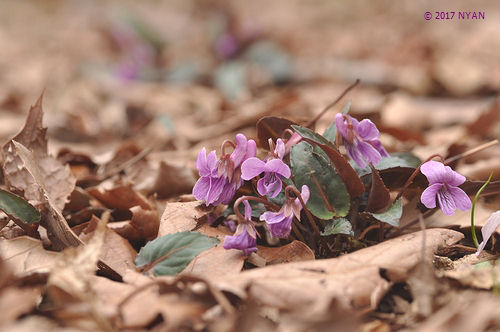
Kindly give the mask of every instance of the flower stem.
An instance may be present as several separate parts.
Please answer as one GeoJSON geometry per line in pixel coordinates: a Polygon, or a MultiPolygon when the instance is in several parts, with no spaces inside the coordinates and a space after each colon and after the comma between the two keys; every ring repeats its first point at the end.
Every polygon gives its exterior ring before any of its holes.
{"type": "Polygon", "coordinates": [[[475,247],[478,248],[479,244],[477,238],[474,225],[474,214],[475,206],[479,197],[481,193],[489,183],[491,181],[493,174],[493,172],[491,172],[489,177],[485,183],[483,185],[478,191],[475,196],[472,204],[471,215],[471,229],[472,237],[475,247]]]}
{"type": "Polygon", "coordinates": [[[433,154],[423,162],[420,165],[411,175],[406,182],[392,203],[393,204],[402,196],[408,187],[409,186],[420,171],[421,166],[426,162],[436,157],[439,157],[444,164],[444,158],[439,154],[433,154]]]}
{"type": "Polygon", "coordinates": [[[298,190],[298,189],[293,186],[287,186],[285,189],[285,194],[288,200],[289,195],[289,191],[293,191],[299,200],[312,227],[316,236],[320,238],[320,232],[316,224],[312,215],[306,206],[306,205],[302,198],[301,194],[298,190]]]}
{"type": "Polygon", "coordinates": [[[279,206],[275,204],[268,201],[267,199],[253,196],[240,196],[235,202],[233,208],[234,212],[237,217],[239,222],[243,221],[244,217],[241,213],[238,207],[244,200],[251,201],[255,201],[260,202],[267,206],[268,206],[275,210],[279,210],[279,206]]]}

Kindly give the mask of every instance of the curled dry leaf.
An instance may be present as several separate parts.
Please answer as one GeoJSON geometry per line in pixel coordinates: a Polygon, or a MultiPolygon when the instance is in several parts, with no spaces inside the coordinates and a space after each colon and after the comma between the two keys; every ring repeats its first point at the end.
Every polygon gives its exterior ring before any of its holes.
{"type": "MultiPolygon", "coordinates": [[[[104,241],[99,258],[103,261],[105,261],[107,265],[122,276],[124,276],[128,269],[135,270],[135,266],[134,262],[137,254],[135,250],[126,239],[119,235],[111,229],[109,229],[109,223],[108,228],[105,230],[104,241]]],[[[100,221],[99,219],[93,215],[87,226],[80,235],[80,237],[86,244],[94,236],[97,226],[100,221]]]]}
{"type": "Polygon", "coordinates": [[[88,190],[88,193],[97,199],[107,207],[110,208],[114,208],[123,210],[127,210],[135,206],[139,206],[147,210],[152,210],[153,207],[146,197],[134,190],[131,186],[127,185],[122,185],[111,189],[92,188],[88,190]]]}
{"type": "Polygon", "coordinates": [[[9,188],[22,195],[34,205],[45,202],[44,195],[37,187],[42,186],[55,207],[61,212],[75,186],[76,180],[72,174],[68,166],[64,166],[56,159],[48,154],[47,148],[46,129],[42,125],[43,112],[42,107],[42,97],[40,97],[36,104],[30,110],[24,127],[19,134],[6,144],[3,147],[4,160],[3,164],[4,176],[9,188]],[[33,153],[33,160],[37,161],[35,164],[39,169],[43,182],[34,185],[32,175],[26,168],[25,161],[20,158],[17,147],[14,142],[24,146],[33,153]]]}
{"type": "Polygon", "coordinates": [[[45,227],[49,233],[49,237],[55,248],[62,249],[71,246],[77,246],[83,243],[70,228],[59,210],[54,204],[51,197],[45,188],[44,179],[46,179],[35,161],[33,153],[21,144],[13,142],[16,152],[16,157],[22,161],[22,166],[25,171],[25,179],[29,179],[30,186],[30,190],[39,197],[38,207],[42,216],[41,225],[45,227]]]}
{"type": "Polygon", "coordinates": [[[120,223],[113,223],[108,226],[114,230],[114,231],[130,241],[135,241],[144,239],[151,240],[157,236],[160,223],[160,219],[156,210],[146,210],[139,206],[135,206],[129,209],[132,213],[132,217],[131,220],[120,223]]]}
{"type": "MultiPolygon", "coordinates": [[[[304,305],[313,305],[322,301],[326,303],[330,300],[337,299],[342,306],[349,308],[375,308],[378,302],[393,283],[385,279],[380,274],[380,269],[391,270],[398,270],[397,275],[403,276],[421,261],[423,233],[417,232],[386,241],[377,245],[351,253],[338,258],[282,264],[246,271],[234,277],[228,277],[215,281],[215,286],[244,298],[250,297],[259,299],[259,303],[279,308],[292,308],[304,305]]],[[[463,238],[463,234],[448,229],[431,229],[425,231],[425,251],[426,257],[430,256],[440,247],[454,244],[463,238]]]]}
{"type": "Polygon", "coordinates": [[[131,220],[117,223],[113,223],[108,226],[119,234],[131,241],[144,240],[142,239],[150,240],[154,239],[158,234],[158,230],[160,225],[160,220],[155,206],[145,197],[136,191],[130,186],[126,185],[122,185],[109,190],[101,190],[96,188],[90,189],[88,192],[109,208],[114,208],[122,210],[129,210],[132,214],[131,220]]]}
{"type": "Polygon", "coordinates": [[[266,260],[268,265],[273,264],[292,262],[301,261],[314,260],[315,258],[314,252],[304,243],[300,241],[295,240],[290,243],[286,245],[279,247],[266,247],[258,246],[258,254],[266,260]]]}
{"type": "Polygon", "coordinates": [[[93,293],[91,285],[97,266],[105,238],[106,225],[104,221],[99,222],[92,238],[85,246],[81,246],[77,248],[68,248],[57,258],[49,276],[47,283],[46,296],[45,300],[46,306],[41,306],[41,311],[48,310],[50,312],[52,307],[62,308],[54,314],[63,319],[71,316],[75,319],[70,320],[71,325],[78,327],[86,326],[89,328],[97,330],[111,330],[110,322],[106,318],[102,310],[99,310],[98,296],[93,293]]]}

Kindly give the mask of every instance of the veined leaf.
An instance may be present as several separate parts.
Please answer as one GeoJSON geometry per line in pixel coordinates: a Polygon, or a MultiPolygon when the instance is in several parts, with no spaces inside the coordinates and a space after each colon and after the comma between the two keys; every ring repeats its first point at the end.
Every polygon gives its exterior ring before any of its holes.
{"type": "Polygon", "coordinates": [[[219,240],[207,236],[197,232],[192,232],[186,231],[163,236],[147,243],[140,251],[135,261],[136,267],[145,270],[153,269],[155,275],[175,275],[181,271],[198,255],[202,252],[218,244],[219,240]]]}
{"type": "Polygon", "coordinates": [[[322,236],[326,236],[338,234],[344,234],[352,236],[354,235],[354,233],[352,229],[352,226],[349,220],[345,218],[335,218],[337,219],[328,220],[326,226],[324,230],[321,234],[322,236]]]}
{"type": "Polygon", "coordinates": [[[386,210],[380,213],[370,213],[374,218],[380,221],[396,227],[399,226],[399,222],[402,215],[402,199],[400,198],[395,202],[386,210]]]}
{"type": "Polygon", "coordinates": [[[307,206],[312,213],[319,218],[326,220],[347,215],[350,207],[350,197],[345,185],[341,178],[335,170],[332,163],[321,155],[313,151],[313,147],[306,142],[302,142],[292,147],[290,160],[291,164],[292,174],[294,174],[294,181],[299,189],[302,185],[307,185],[310,190],[310,197],[307,206]]]}
{"type": "Polygon", "coordinates": [[[15,219],[31,225],[36,222],[40,222],[40,213],[30,204],[22,198],[16,195],[6,191],[0,189],[0,210],[4,211],[7,215],[13,219],[15,219]]]}

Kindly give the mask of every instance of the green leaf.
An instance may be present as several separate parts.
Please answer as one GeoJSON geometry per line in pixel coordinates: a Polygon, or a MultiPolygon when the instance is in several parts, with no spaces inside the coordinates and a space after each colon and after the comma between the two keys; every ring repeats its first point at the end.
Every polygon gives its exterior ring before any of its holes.
{"type": "MultiPolygon", "coordinates": [[[[335,141],[337,132],[335,119],[334,119],[331,124],[325,131],[323,134],[323,137],[330,141],[332,143],[336,142],[335,141]]],[[[347,114],[349,111],[352,103],[350,100],[343,109],[342,112],[343,114],[347,114]]]]}
{"type": "Polygon", "coordinates": [[[352,236],[354,236],[354,233],[350,221],[345,218],[335,218],[337,219],[328,220],[326,226],[324,230],[321,234],[322,236],[326,236],[338,234],[344,234],[352,236]]]}
{"type": "Polygon", "coordinates": [[[7,215],[13,219],[21,221],[30,225],[36,222],[40,222],[40,213],[30,204],[22,198],[16,195],[4,190],[0,189],[0,210],[4,211],[7,215]]]}
{"type": "Polygon", "coordinates": [[[386,210],[381,213],[370,213],[374,218],[380,221],[396,227],[399,226],[399,221],[402,215],[402,199],[400,198],[395,202],[386,210]]]}
{"type": "Polygon", "coordinates": [[[330,161],[319,154],[314,152],[312,146],[304,141],[292,147],[290,160],[291,164],[291,168],[297,188],[301,188],[302,185],[307,185],[310,190],[310,197],[307,206],[312,213],[317,217],[325,220],[347,215],[350,207],[350,198],[345,185],[330,161]]]}
{"type": "Polygon", "coordinates": [[[140,251],[135,261],[137,269],[142,267],[146,270],[153,269],[155,275],[175,275],[181,271],[198,255],[202,252],[218,244],[219,240],[209,237],[197,232],[192,232],[186,231],[163,236],[147,243],[140,251]]]}
{"type": "Polygon", "coordinates": [[[297,125],[292,125],[291,127],[301,136],[306,139],[308,139],[316,143],[323,144],[327,145],[335,149],[336,149],[334,145],[324,137],[321,135],[308,128],[299,126],[297,125]]]}
{"type": "MultiPolygon", "coordinates": [[[[374,165],[377,170],[381,171],[390,170],[396,168],[411,168],[415,169],[419,167],[421,163],[420,159],[410,152],[402,152],[400,153],[394,153],[387,157],[383,157],[380,162],[376,165],[374,165]]],[[[360,177],[371,173],[371,169],[369,167],[363,168],[358,167],[352,160],[351,164],[356,171],[360,177]]]]}

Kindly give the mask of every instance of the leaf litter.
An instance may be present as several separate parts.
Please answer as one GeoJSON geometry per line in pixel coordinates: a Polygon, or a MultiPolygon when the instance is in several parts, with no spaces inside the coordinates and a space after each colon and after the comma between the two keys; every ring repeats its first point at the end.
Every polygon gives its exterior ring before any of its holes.
{"type": "MultiPolygon", "coordinates": [[[[498,329],[498,232],[488,220],[498,209],[498,80],[491,33],[499,24],[491,20],[472,25],[461,34],[447,28],[435,29],[410,16],[386,14],[385,25],[367,23],[375,3],[358,10],[339,4],[302,5],[295,3],[257,4],[124,4],[102,7],[98,19],[92,4],[4,5],[2,13],[33,20],[43,35],[4,17],[8,33],[0,38],[6,58],[0,61],[4,74],[0,80],[0,137],[3,143],[0,178],[0,243],[0,330],[195,330],[224,331],[417,330],[482,331],[498,329]],[[471,198],[482,187],[491,171],[495,173],[476,203],[475,228],[470,228],[470,211],[457,211],[450,217],[439,211],[446,202],[438,199],[434,208],[420,199],[430,182],[418,169],[433,154],[441,154],[441,160],[467,179],[452,186],[471,198]],[[223,183],[223,204],[206,206],[195,189],[199,176],[223,183]],[[247,177],[250,157],[290,168],[291,177],[266,168],[256,177],[247,177]],[[216,151],[215,173],[204,174],[196,158],[202,148],[216,151]],[[258,142],[258,150],[239,157],[238,132],[258,142]],[[471,234],[485,226],[484,250],[477,256],[471,234]],[[55,58],[51,42],[32,53],[32,47],[48,38],[65,45],[55,58]],[[69,26],[79,42],[78,53],[63,32],[69,26]],[[335,122],[335,113],[343,114],[347,124],[347,133],[335,122]],[[46,88],[29,111],[20,132],[24,110],[46,88]],[[81,21],[75,22],[65,13],[78,9],[81,21]],[[282,191],[262,187],[275,183],[278,175],[282,191]],[[250,214],[235,205],[249,201],[250,214]],[[127,12],[126,16],[113,15],[119,6],[127,12]],[[456,47],[468,42],[482,47],[456,47]],[[422,33],[409,39],[416,26],[422,33]],[[187,236],[191,241],[172,241],[187,236]]],[[[487,5],[488,16],[495,7],[487,5]]],[[[417,7],[405,11],[421,12],[417,7]]]]}

